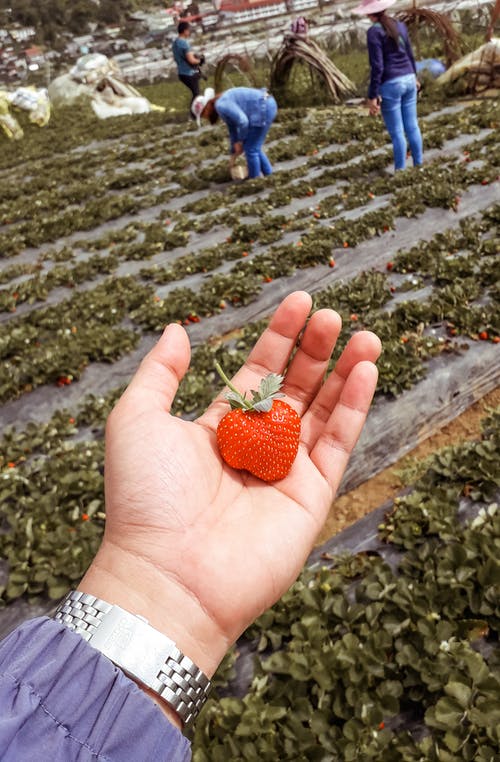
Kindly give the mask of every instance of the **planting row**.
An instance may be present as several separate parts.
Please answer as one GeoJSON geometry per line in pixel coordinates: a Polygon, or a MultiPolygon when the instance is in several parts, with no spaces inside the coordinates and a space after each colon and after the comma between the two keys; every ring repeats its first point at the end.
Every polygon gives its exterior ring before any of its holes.
{"type": "MultiPolygon", "coordinates": [[[[34,310],[22,316],[12,318],[0,327],[0,357],[8,370],[0,384],[0,401],[11,399],[43,383],[71,381],[79,377],[84,367],[91,361],[109,361],[115,359],[135,346],[139,338],[137,331],[122,321],[129,317],[143,330],[160,330],[168,321],[195,321],[225,309],[227,304],[245,304],[257,298],[265,281],[291,274],[295,269],[330,263],[333,267],[332,250],[337,247],[351,246],[390,229],[394,223],[395,212],[389,207],[366,214],[353,222],[340,218],[332,228],[323,226],[316,218],[312,226],[297,242],[270,249],[253,257],[243,257],[227,274],[219,273],[204,279],[198,291],[185,287],[172,289],[163,299],[148,285],[143,285],[130,277],[112,278],[89,290],[79,292],[56,305],[34,310]]],[[[461,287],[471,302],[482,297],[480,288],[491,287],[491,276],[477,278],[473,272],[474,256],[469,264],[469,275],[462,274],[462,279],[473,278],[472,287],[457,278],[448,286],[454,295],[446,302],[446,292],[441,292],[437,300],[442,299],[441,316],[447,315],[461,287]]],[[[487,306],[467,311],[468,325],[460,324],[456,330],[475,336],[484,332],[495,338],[499,332],[495,320],[490,314],[493,310],[487,306]]],[[[208,252],[211,259],[200,259],[198,266],[193,259],[191,267],[207,270],[223,257],[239,255],[238,244],[230,243],[225,250],[208,252]]],[[[478,250],[484,268],[494,252],[491,244],[484,240],[478,250]]],[[[63,268],[53,269],[49,275],[59,285],[65,278],[78,280],[63,268]]],[[[22,294],[23,284],[19,284],[19,291],[8,293],[8,307],[12,310],[22,294]]],[[[93,264],[91,260],[81,266],[83,281],[92,266],[99,267],[99,260],[93,264]]],[[[460,166],[461,177],[474,177],[477,170],[467,171],[468,163],[460,166]]],[[[494,212],[485,216],[486,229],[495,222],[494,212]]],[[[152,274],[156,280],[161,279],[162,271],[157,269],[152,274]]],[[[112,268],[116,262],[111,255],[105,264],[112,268]]],[[[437,314],[438,304],[430,308],[432,316],[437,314]]],[[[423,184],[418,186],[425,194],[427,183],[423,184]]],[[[180,266],[185,268],[186,260],[180,260],[180,266]]],[[[457,321],[448,314],[449,321],[457,321]]]]}
{"type": "MultiPolygon", "coordinates": [[[[287,233],[317,226],[323,221],[363,204],[369,204],[378,197],[384,196],[384,206],[392,199],[393,216],[382,210],[354,222],[342,220],[327,229],[331,244],[322,259],[323,248],[318,248],[318,261],[328,261],[333,248],[345,248],[392,226],[391,219],[395,216],[415,216],[430,207],[456,208],[465,187],[479,182],[487,184],[495,179],[500,161],[500,151],[491,150],[488,168],[481,165],[470,168],[469,164],[491,147],[494,133],[469,145],[461,164],[440,160],[428,164],[418,175],[408,172],[394,178],[384,177],[372,180],[369,192],[364,181],[354,181],[337,193],[325,197],[314,207],[308,207],[295,213],[292,218],[268,212],[270,206],[264,199],[216,216],[206,215],[203,220],[193,222],[187,217],[174,214],[175,228],[170,227],[172,220],[163,216],[161,222],[141,223],[127,227],[114,236],[123,242],[109,241],[114,233],[107,234],[104,239],[93,243],[93,249],[111,244],[112,253],[105,256],[91,256],[73,265],[55,267],[0,291],[0,310],[14,311],[19,304],[45,299],[52,289],[62,286],[70,288],[100,275],[113,272],[118,266],[120,258],[141,260],[187,244],[190,238],[186,228],[209,230],[222,223],[234,226],[225,241],[192,254],[177,257],[166,267],[155,266],[140,270],[141,278],[160,284],[180,280],[196,272],[205,273],[218,267],[223,262],[247,256],[256,242],[264,246],[277,241],[287,233]],[[264,215],[256,223],[241,223],[243,215],[264,215]],[[138,232],[141,240],[135,240],[138,232]]],[[[299,257],[292,251],[292,261],[287,263],[287,246],[258,255],[252,267],[266,278],[275,277],[279,272],[278,256],[285,274],[299,257]],[[266,270],[264,262],[272,263],[266,270]]],[[[5,271],[4,279],[30,274],[43,264],[39,262],[9,266],[5,271]]],[[[325,178],[315,179],[314,188],[308,182],[299,192],[308,199],[325,182],[325,178]]],[[[59,251],[61,257],[72,256],[70,248],[59,251]]],[[[307,257],[303,251],[300,266],[307,266],[307,257]]],[[[272,207],[276,208],[282,199],[274,196],[272,207]]],[[[326,179],[330,185],[336,171],[332,170],[326,179]]],[[[310,231],[301,244],[315,237],[310,231]]]]}
{"type": "MultiPolygon", "coordinates": [[[[10,224],[9,231],[0,236],[0,257],[13,256],[27,246],[37,246],[127,214],[134,214],[155,204],[165,203],[181,194],[209,188],[214,182],[227,180],[227,161],[222,162],[218,167],[209,166],[199,169],[195,173],[188,171],[192,164],[189,150],[184,153],[174,150],[169,156],[170,173],[165,177],[164,159],[155,161],[156,150],[167,152],[163,144],[148,146],[147,167],[143,166],[123,172],[116,172],[117,161],[126,166],[124,158],[113,151],[96,166],[97,156],[88,165],[85,157],[67,166],[67,183],[63,179],[60,168],[46,170],[33,189],[31,172],[26,189],[9,199],[10,180],[5,200],[0,208],[0,219],[10,224]],[[134,192],[123,195],[114,195],[109,192],[127,189],[134,192]],[[160,192],[152,192],[160,182],[168,187],[160,192]]],[[[386,142],[380,124],[374,120],[360,119],[362,127],[353,128],[353,115],[328,115],[329,126],[312,124],[306,119],[302,128],[304,135],[291,141],[287,140],[277,144],[270,151],[271,158],[281,161],[318,152],[318,148],[333,142],[360,142],[370,135],[370,142],[365,145],[363,153],[375,145],[386,142]]],[[[444,140],[466,132],[471,133],[494,122],[494,109],[482,104],[466,110],[466,117],[461,113],[446,116],[448,124],[442,126],[438,118],[431,121],[426,138],[427,147],[441,145],[444,140]]],[[[263,185],[259,181],[228,189],[224,195],[226,203],[243,194],[251,193],[263,185]]],[[[328,153],[323,161],[323,156],[312,157],[311,166],[329,162],[328,153]]],[[[198,163],[204,159],[205,145],[196,147],[198,163]]],[[[287,171],[282,178],[287,185],[294,176],[287,171]]],[[[220,130],[210,135],[220,142],[223,138],[220,130]]],[[[213,151],[217,144],[210,143],[208,147],[213,151]]],[[[204,132],[197,139],[201,144],[204,132]]],[[[198,202],[199,209],[203,209],[203,202],[198,202]]],[[[302,167],[299,174],[303,174],[306,168],[302,167]]],[[[339,157],[333,156],[336,164],[339,157]]]]}
{"type": "MultiPolygon", "coordinates": [[[[499,315],[491,299],[499,294],[494,264],[499,243],[487,233],[500,214],[498,206],[478,221],[464,220],[459,231],[450,231],[408,252],[401,252],[391,265],[390,272],[366,272],[346,283],[340,283],[315,294],[315,308],[336,307],[344,318],[341,345],[361,326],[375,330],[383,340],[378,396],[399,394],[426,374],[426,359],[442,352],[458,352],[466,348],[459,336],[496,340],[500,334],[499,315]],[[428,286],[426,298],[400,301],[406,289],[417,284],[428,286]]],[[[47,424],[30,424],[24,431],[6,430],[0,448],[0,496],[7,525],[0,539],[0,549],[10,565],[9,579],[1,597],[5,603],[26,593],[31,596],[46,593],[55,598],[83,573],[97,547],[104,525],[102,429],[107,415],[120,390],[115,390],[103,399],[88,397],[77,409],[57,412],[47,424]]],[[[202,411],[221,387],[213,366],[218,360],[230,374],[240,366],[266,322],[251,323],[227,340],[202,344],[194,351],[190,370],[181,384],[172,412],[189,418],[202,411]]],[[[105,310],[85,301],[78,306],[90,333],[97,330],[95,321],[108,321],[109,331],[115,331],[113,321],[123,307],[112,301],[105,310]]],[[[140,289],[127,280],[127,288],[140,302],[140,289]]],[[[71,383],[72,379],[66,372],[54,379],[60,384],[71,383]]],[[[41,322],[32,328],[38,334],[51,327],[41,322]]],[[[78,357],[78,346],[67,353],[73,363],[78,357]]],[[[62,344],[52,349],[55,357],[63,357],[62,344]]],[[[73,347],[70,329],[67,347],[73,347]]]]}

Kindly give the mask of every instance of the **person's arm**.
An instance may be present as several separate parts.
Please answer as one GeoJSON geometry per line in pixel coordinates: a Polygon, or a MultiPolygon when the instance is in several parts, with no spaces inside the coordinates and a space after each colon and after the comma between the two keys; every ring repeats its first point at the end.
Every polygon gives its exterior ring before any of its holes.
{"type": "Polygon", "coordinates": [[[244,111],[240,108],[230,96],[230,93],[227,93],[216,101],[216,109],[220,116],[224,121],[228,127],[231,145],[231,152],[233,152],[235,145],[243,142],[247,135],[249,122],[248,118],[244,111]]]}
{"type": "MultiPolygon", "coordinates": [[[[190,422],[169,414],[173,399],[190,363],[189,337],[180,325],[171,324],[145,359],[107,421],[105,470],[106,524],[102,546],[77,589],[147,619],[151,626],[167,637],[210,678],[230,646],[253,621],[288,589],[299,573],[324,522],[354,446],[361,432],[376,384],[380,340],[371,332],[361,331],[351,338],[326,380],[325,374],[342,325],[338,314],[326,308],[309,316],[312,301],[308,293],[296,292],[284,299],[233,382],[241,390],[253,389],[267,373],[286,373],[283,389],[285,399],[302,418],[299,451],[288,476],[273,484],[227,466],[219,455],[215,430],[230,406],[222,392],[198,420],[190,422]]],[[[0,649],[0,748],[14,751],[2,762],[28,762],[41,758],[34,745],[44,742],[50,762],[79,762],[83,748],[105,762],[182,762],[189,758],[188,746],[177,729],[182,723],[173,710],[154,692],[139,689],[103,656],[58,623],[45,620],[18,628],[0,649]]]]}
{"type": "Polygon", "coordinates": [[[402,24],[402,33],[405,45],[406,52],[411,64],[414,74],[417,75],[417,71],[416,64],[412,47],[407,28],[405,24],[402,24]]]}
{"type": "Polygon", "coordinates": [[[487,29],[486,36],[486,41],[490,41],[494,35],[494,29],[500,15],[500,0],[496,0],[495,4],[492,10],[491,15],[490,22],[487,29]]]}
{"type": "Polygon", "coordinates": [[[188,63],[193,66],[197,66],[200,65],[200,60],[192,51],[188,50],[185,55],[185,58],[188,63]]]}
{"type": "Polygon", "coordinates": [[[368,31],[367,35],[368,51],[370,66],[370,81],[368,93],[368,98],[371,102],[377,100],[379,96],[379,91],[384,69],[384,65],[382,43],[382,39],[376,27],[371,27],[368,31]]]}
{"type": "Polygon", "coordinates": [[[180,38],[179,41],[179,47],[184,58],[187,63],[192,66],[195,67],[199,65],[200,61],[196,55],[190,50],[190,46],[187,40],[180,38]]]}
{"type": "Polygon", "coordinates": [[[70,762],[90,759],[105,762],[188,762],[191,757],[189,744],[178,728],[166,721],[163,713],[124,673],[77,635],[55,621],[45,617],[24,623],[0,643],[0,756],[3,762],[31,762],[35,760],[55,762],[70,762]]]}

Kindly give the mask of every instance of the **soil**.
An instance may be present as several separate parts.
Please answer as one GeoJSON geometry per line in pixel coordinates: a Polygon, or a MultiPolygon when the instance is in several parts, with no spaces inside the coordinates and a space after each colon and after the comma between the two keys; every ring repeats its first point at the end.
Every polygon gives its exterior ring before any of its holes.
{"type": "Polygon", "coordinates": [[[500,406],[500,387],[485,396],[466,411],[423,442],[407,455],[388,468],[382,471],[353,490],[339,497],[335,502],[317,541],[318,546],[387,501],[392,500],[403,487],[402,483],[398,475],[412,460],[421,460],[440,448],[466,440],[479,438],[481,430],[481,421],[487,414],[488,409],[500,406]]]}

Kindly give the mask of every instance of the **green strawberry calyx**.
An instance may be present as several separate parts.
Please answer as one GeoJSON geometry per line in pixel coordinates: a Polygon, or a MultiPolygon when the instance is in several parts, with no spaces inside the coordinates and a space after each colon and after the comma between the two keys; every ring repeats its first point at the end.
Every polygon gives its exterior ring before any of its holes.
{"type": "Polygon", "coordinates": [[[215,367],[219,375],[226,385],[231,390],[225,395],[232,409],[240,409],[244,411],[253,411],[263,413],[270,412],[274,400],[286,396],[280,391],[283,383],[284,376],[273,373],[269,374],[261,380],[258,390],[251,390],[251,398],[247,399],[246,392],[243,394],[236,388],[228,378],[218,363],[216,363],[215,367]]]}

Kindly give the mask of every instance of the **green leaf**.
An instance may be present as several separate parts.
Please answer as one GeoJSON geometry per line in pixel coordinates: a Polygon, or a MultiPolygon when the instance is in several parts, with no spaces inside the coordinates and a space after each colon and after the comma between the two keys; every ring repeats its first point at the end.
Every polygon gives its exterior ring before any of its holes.
{"type": "Polygon", "coordinates": [[[449,727],[458,724],[461,720],[463,716],[463,710],[459,703],[454,699],[450,697],[444,697],[439,699],[435,707],[435,717],[438,723],[439,723],[443,726],[449,727]]]}
{"type": "Polygon", "coordinates": [[[448,731],[445,733],[444,740],[446,745],[450,751],[455,752],[459,751],[459,750],[463,744],[463,740],[457,735],[453,731],[448,731]]]}
{"type": "Polygon", "coordinates": [[[447,695],[455,699],[458,703],[460,707],[465,708],[469,705],[472,694],[472,689],[463,683],[454,681],[450,681],[445,685],[444,690],[447,695]]]}

